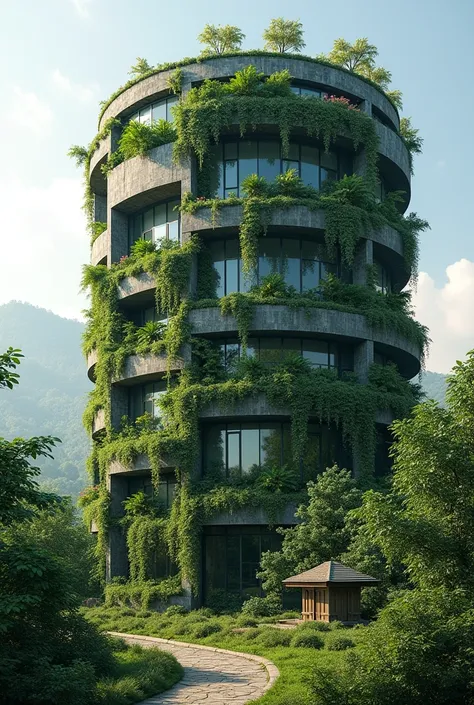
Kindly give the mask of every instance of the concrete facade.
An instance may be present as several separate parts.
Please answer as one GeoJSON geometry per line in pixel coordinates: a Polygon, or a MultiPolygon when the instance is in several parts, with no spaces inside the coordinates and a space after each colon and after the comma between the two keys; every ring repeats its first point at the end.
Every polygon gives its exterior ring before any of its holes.
{"type": "MultiPolygon", "coordinates": [[[[118,133],[115,129],[101,142],[90,162],[90,184],[95,195],[95,220],[107,223],[107,230],[92,244],[91,263],[110,266],[129,254],[129,217],[187,192],[196,193],[197,169],[192,159],[178,165],[173,159],[173,144],[168,144],[151,150],[146,157],[136,157],[120,164],[105,177],[100,169],[117,143],[118,133]]],[[[410,195],[410,166],[408,152],[398,133],[399,114],[381,91],[353,74],[306,60],[285,57],[241,56],[209,59],[183,67],[183,92],[207,78],[227,79],[251,63],[266,75],[288,68],[293,78],[305,85],[342,93],[359,104],[359,109],[371,116],[383,117],[385,124],[375,121],[379,144],[379,168],[391,190],[403,190],[406,194],[404,207],[408,206],[410,195]]],[[[378,352],[395,362],[404,376],[410,378],[420,370],[420,352],[415,345],[392,330],[373,330],[364,316],[321,308],[306,311],[280,306],[256,305],[250,336],[299,337],[340,343],[352,349],[354,367],[359,383],[367,383],[369,368],[378,352]]],[[[404,264],[401,234],[388,226],[360,240],[351,274],[353,283],[365,285],[368,266],[379,260],[389,266],[395,290],[401,290],[410,278],[404,264]]],[[[130,392],[135,386],[162,380],[169,368],[164,356],[133,356],[128,358],[120,375],[111,384],[111,426],[120,429],[121,419],[129,414],[130,392]]],[[[101,116],[100,129],[110,117],[125,120],[140,108],[170,94],[167,85],[172,70],[158,73],[134,84],[115,98],[101,116]]],[[[236,237],[242,218],[242,206],[222,207],[214,223],[209,209],[202,209],[193,215],[183,214],[181,220],[181,236],[184,243],[193,233],[199,233],[204,243],[217,238],[236,237]]],[[[298,206],[272,212],[268,229],[282,237],[286,234],[324,242],[325,213],[298,206]]],[[[226,408],[215,404],[199,412],[203,425],[226,421],[289,420],[291,410],[272,408],[264,397],[255,397],[226,408]]],[[[141,453],[127,466],[116,460],[109,465],[107,480],[112,499],[111,514],[119,520],[133,480],[150,477],[150,460],[141,453]]],[[[118,304],[121,312],[129,316],[154,305],[155,284],[154,275],[144,273],[122,279],[118,287],[118,304]]],[[[217,307],[193,309],[190,314],[191,335],[212,339],[237,338],[237,323],[232,316],[223,317],[217,307]]],[[[217,515],[207,520],[206,528],[265,527],[269,520],[262,509],[248,509],[217,515]]],[[[107,560],[107,577],[127,575],[126,537],[118,523],[112,523],[107,560]]],[[[173,373],[177,374],[191,361],[188,347],[170,366],[173,373]]],[[[94,419],[93,437],[98,440],[106,427],[103,410],[94,419]]],[[[363,173],[366,161],[364,151],[360,149],[354,156],[354,173],[363,173]]],[[[278,519],[278,524],[295,524],[294,507],[289,505],[278,519]]],[[[176,463],[174,458],[161,458],[161,467],[167,478],[173,475],[176,463]]],[[[391,424],[391,412],[381,410],[376,420],[381,427],[391,424]]],[[[88,376],[93,381],[97,357],[94,351],[88,358],[88,376]]],[[[194,261],[191,292],[195,290],[197,266],[194,261]]]]}

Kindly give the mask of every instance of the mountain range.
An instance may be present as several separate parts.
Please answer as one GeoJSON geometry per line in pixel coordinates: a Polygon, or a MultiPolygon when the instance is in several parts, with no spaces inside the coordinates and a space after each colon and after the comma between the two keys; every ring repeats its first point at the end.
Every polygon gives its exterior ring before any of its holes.
{"type": "MultiPolygon", "coordinates": [[[[29,437],[35,435],[55,435],[63,441],[54,452],[54,459],[44,459],[39,462],[43,482],[59,493],[75,495],[87,484],[85,461],[89,451],[90,444],[81,422],[88,392],[93,388],[86,375],[86,370],[81,351],[81,341],[84,325],[78,321],[62,318],[49,311],[27,304],[14,301],[0,306],[0,352],[9,347],[20,348],[25,356],[20,365],[20,385],[11,391],[7,390],[0,391],[0,436],[10,439],[18,436],[29,437]]],[[[446,375],[426,371],[422,376],[422,386],[427,397],[444,404],[446,388],[446,375]]]]}

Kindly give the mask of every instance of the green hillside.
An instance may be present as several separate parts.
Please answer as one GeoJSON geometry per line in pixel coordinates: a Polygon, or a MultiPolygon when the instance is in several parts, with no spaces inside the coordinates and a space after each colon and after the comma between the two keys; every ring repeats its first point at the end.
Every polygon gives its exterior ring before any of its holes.
{"type": "Polygon", "coordinates": [[[0,351],[10,346],[20,348],[25,356],[20,366],[20,385],[12,391],[5,390],[0,393],[0,436],[11,438],[18,436],[51,435],[61,437],[62,443],[56,448],[54,460],[45,460],[40,463],[44,479],[49,480],[60,493],[76,495],[86,482],[85,461],[88,454],[89,443],[81,421],[87,393],[91,387],[86,375],[85,364],[81,351],[81,336],[84,327],[81,323],[63,318],[43,309],[19,302],[11,302],[0,307],[0,351]]]}
{"type": "Polygon", "coordinates": [[[427,399],[434,399],[444,406],[445,404],[445,399],[447,384],[447,375],[434,372],[424,372],[422,374],[421,383],[427,399]]]}

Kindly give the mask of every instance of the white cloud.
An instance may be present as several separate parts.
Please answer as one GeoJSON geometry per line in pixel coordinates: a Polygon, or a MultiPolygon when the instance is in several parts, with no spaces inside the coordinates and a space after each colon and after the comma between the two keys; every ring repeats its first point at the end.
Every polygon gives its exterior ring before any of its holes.
{"type": "Polygon", "coordinates": [[[50,134],[54,117],[53,113],[48,104],[40,99],[36,93],[25,91],[16,85],[13,89],[13,97],[10,103],[10,108],[5,114],[5,119],[16,126],[22,127],[32,131],[38,136],[46,136],[50,134]]]}
{"type": "Polygon", "coordinates": [[[96,96],[98,92],[98,84],[84,85],[72,82],[68,77],[61,73],[60,69],[55,69],[52,74],[52,81],[55,87],[65,94],[74,98],[80,102],[87,103],[92,101],[96,96]]]}
{"type": "Polygon", "coordinates": [[[71,0],[77,12],[81,17],[85,18],[89,18],[89,6],[93,0],[71,0]]]}
{"type": "Polygon", "coordinates": [[[82,190],[80,179],[54,179],[46,188],[27,186],[19,180],[0,182],[0,210],[2,214],[2,275],[0,279],[0,304],[13,300],[25,301],[50,310],[62,316],[81,319],[81,311],[88,305],[85,296],[79,293],[82,264],[89,260],[88,237],[86,233],[84,216],[81,210],[82,190]]]}
{"type": "Polygon", "coordinates": [[[441,288],[437,288],[433,279],[425,272],[420,273],[418,286],[413,298],[416,316],[419,321],[429,327],[432,343],[427,365],[429,371],[448,372],[458,359],[464,359],[467,352],[474,348],[474,263],[466,259],[462,259],[446,267],[447,281],[441,288]]]}

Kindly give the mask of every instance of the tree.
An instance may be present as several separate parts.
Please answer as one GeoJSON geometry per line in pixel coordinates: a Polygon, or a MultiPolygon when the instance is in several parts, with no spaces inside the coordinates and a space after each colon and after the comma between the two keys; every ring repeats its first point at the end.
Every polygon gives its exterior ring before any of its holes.
{"type": "MultiPolygon", "coordinates": [[[[47,515],[60,511],[60,498],[40,491],[36,478],[40,470],[29,461],[44,455],[49,455],[58,439],[51,437],[37,437],[27,440],[17,438],[10,442],[0,437],[0,705],[89,705],[97,701],[96,682],[98,676],[111,672],[114,664],[111,650],[106,638],[102,636],[78,614],[79,575],[70,580],[69,569],[73,562],[71,533],[63,540],[50,529],[40,535],[40,528],[45,526],[47,515]]],[[[10,388],[18,382],[18,374],[14,371],[19,362],[20,353],[10,348],[0,358],[0,388],[10,388]]]]}
{"type": "Polygon", "coordinates": [[[378,55],[378,51],[376,46],[369,43],[368,38],[359,38],[352,44],[343,38],[339,38],[334,41],[332,51],[325,57],[323,54],[322,57],[337,65],[341,66],[354,73],[361,75],[379,85],[381,89],[387,92],[397,107],[401,107],[401,95],[400,91],[387,91],[392,79],[391,72],[384,68],[376,66],[376,59],[378,55]]]}
{"type": "Polygon", "coordinates": [[[299,20],[295,21],[287,20],[281,18],[272,19],[269,27],[264,31],[263,36],[265,43],[265,50],[283,53],[288,52],[299,52],[306,46],[303,37],[303,28],[302,24],[299,20]]]}
{"type": "Polygon", "coordinates": [[[447,409],[440,408],[435,402],[427,402],[416,407],[411,418],[394,422],[394,473],[391,491],[386,494],[371,491],[364,494],[362,510],[368,541],[378,548],[389,566],[399,563],[405,566],[406,578],[412,589],[397,594],[381,612],[357,658],[352,658],[338,676],[332,678],[326,673],[315,673],[315,703],[330,703],[323,693],[323,686],[329,679],[333,702],[386,705],[422,705],[427,702],[437,705],[460,705],[474,702],[474,619],[472,609],[474,594],[474,402],[474,350],[464,363],[458,362],[448,383],[447,409]]]}
{"type": "Polygon", "coordinates": [[[138,78],[150,72],[153,68],[148,62],[147,60],[143,58],[137,57],[136,62],[131,68],[128,73],[134,78],[138,78]]]}
{"type": "Polygon", "coordinates": [[[421,154],[422,152],[423,139],[419,135],[419,130],[412,126],[410,117],[402,117],[400,120],[400,133],[408,149],[412,153],[421,154]]]}
{"type": "Polygon", "coordinates": [[[360,505],[360,493],[349,471],[333,466],[320,475],[316,482],[308,482],[308,503],[300,506],[296,513],[301,523],[289,529],[281,530],[283,537],[282,549],[277,552],[267,552],[263,554],[259,576],[263,581],[265,592],[280,595],[282,588],[281,581],[288,576],[307,570],[324,561],[338,558],[347,549],[350,539],[350,533],[347,521],[349,511],[360,505]]]}
{"type": "Polygon", "coordinates": [[[207,24],[204,29],[198,37],[199,42],[206,46],[203,53],[207,54],[211,53],[216,54],[221,54],[227,52],[239,51],[245,35],[238,27],[229,25],[224,26],[207,24]]]}

